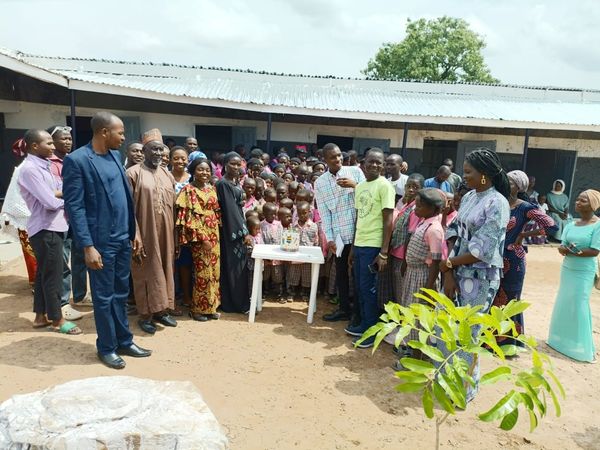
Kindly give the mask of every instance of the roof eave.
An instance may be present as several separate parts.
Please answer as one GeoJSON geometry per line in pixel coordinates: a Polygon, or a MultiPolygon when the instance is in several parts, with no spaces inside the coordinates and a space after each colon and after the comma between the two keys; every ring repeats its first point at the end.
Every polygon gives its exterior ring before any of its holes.
{"type": "Polygon", "coordinates": [[[69,82],[67,78],[47,70],[27,63],[15,57],[0,53],[0,66],[7,69],[36,79],[68,88],[69,86],[69,82]]]}
{"type": "Polygon", "coordinates": [[[600,125],[589,125],[558,123],[548,123],[525,121],[509,121],[494,119],[437,116],[384,114],[368,112],[331,110],[300,108],[288,106],[233,102],[225,100],[189,97],[117,86],[70,79],[69,87],[76,90],[116,95],[162,101],[203,106],[225,108],[264,113],[299,115],[321,117],[364,120],[381,122],[404,123],[428,123],[444,125],[471,126],[502,128],[533,129],[587,131],[600,132],[600,125]]]}

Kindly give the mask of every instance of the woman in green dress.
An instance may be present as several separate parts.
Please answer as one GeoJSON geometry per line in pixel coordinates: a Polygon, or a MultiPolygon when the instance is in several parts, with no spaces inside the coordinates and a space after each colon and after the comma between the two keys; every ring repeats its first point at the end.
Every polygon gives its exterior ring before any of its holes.
{"type": "Polygon", "coordinates": [[[554,181],[553,190],[547,194],[548,215],[554,220],[557,230],[548,237],[558,242],[561,240],[561,237],[569,216],[569,197],[564,192],[566,186],[563,180],[559,179],[554,181]]]}
{"type": "Polygon", "coordinates": [[[581,193],[576,200],[575,209],[581,218],[566,225],[562,237],[562,244],[559,248],[559,253],[565,257],[561,268],[560,285],[552,315],[548,341],[548,345],[563,354],[575,360],[587,362],[595,362],[595,350],[592,332],[592,317],[589,302],[597,267],[597,257],[600,251],[600,219],[593,214],[600,208],[600,192],[589,189],[581,193]]]}

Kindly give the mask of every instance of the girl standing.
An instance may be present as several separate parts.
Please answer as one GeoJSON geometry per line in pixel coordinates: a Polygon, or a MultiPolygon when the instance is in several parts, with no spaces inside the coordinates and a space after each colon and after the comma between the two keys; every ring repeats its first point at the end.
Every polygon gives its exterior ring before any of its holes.
{"type": "Polygon", "coordinates": [[[215,188],[211,184],[212,168],[207,159],[199,158],[191,162],[189,169],[192,176],[192,181],[182,189],[176,201],[177,211],[176,225],[178,233],[178,243],[182,245],[190,244],[193,264],[195,269],[195,281],[193,290],[190,317],[197,321],[206,321],[212,319],[218,319],[217,309],[220,304],[220,264],[219,221],[220,209],[215,188]]]}
{"type": "Polygon", "coordinates": [[[226,312],[233,312],[244,313],[250,310],[250,294],[247,281],[248,276],[247,269],[247,261],[248,257],[247,247],[252,247],[252,240],[248,233],[245,218],[242,211],[243,199],[243,193],[239,183],[240,172],[242,167],[242,158],[235,152],[226,153],[223,161],[224,167],[224,177],[216,183],[218,200],[222,210],[221,245],[221,292],[222,310],[226,312]]]}

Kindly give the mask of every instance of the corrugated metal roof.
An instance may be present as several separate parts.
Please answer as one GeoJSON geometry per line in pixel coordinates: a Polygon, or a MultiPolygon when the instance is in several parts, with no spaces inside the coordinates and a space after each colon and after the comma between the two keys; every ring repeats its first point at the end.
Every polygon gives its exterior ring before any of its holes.
{"type": "Polygon", "coordinates": [[[329,111],[372,114],[375,121],[378,115],[450,118],[472,118],[498,121],[600,126],[600,91],[580,89],[451,83],[431,83],[301,76],[164,64],[138,63],[87,59],[44,57],[0,50],[0,52],[36,67],[61,75],[70,80],[192,99],[201,99],[247,105],[278,106],[297,109],[299,115],[305,110],[329,111]]]}

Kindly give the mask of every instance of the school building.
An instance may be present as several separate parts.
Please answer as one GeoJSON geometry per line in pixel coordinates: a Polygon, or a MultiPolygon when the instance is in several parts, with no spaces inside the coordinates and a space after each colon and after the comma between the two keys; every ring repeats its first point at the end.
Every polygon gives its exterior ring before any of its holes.
{"type": "Polygon", "coordinates": [[[507,170],[522,169],[537,178],[536,191],[548,192],[554,179],[561,178],[566,182],[568,196],[588,187],[599,188],[600,158],[600,90],[458,83],[430,83],[407,81],[391,81],[284,74],[165,64],[38,56],[0,48],[0,199],[4,195],[14,166],[19,163],[11,151],[11,144],[29,128],[47,128],[53,125],[72,125],[77,146],[85,144],[91,137],[89,119],[96,110],[108,110],[120,116],[125,122],[127,141],[138,140],[141,132],[155,127],[181,144],[186,136],[195,136],[204,151],[229,151],[235,144],[256,145],[269,152],[284,146],[292,153],[296,144],[321,146],[334,141],[344,150],[354,149],[360,152],[373,145],[403,155],[411,169],[430,177],[446,156],[453,159],[460,174],[464,155],[482,144],[496,151],[507,170]]]}

